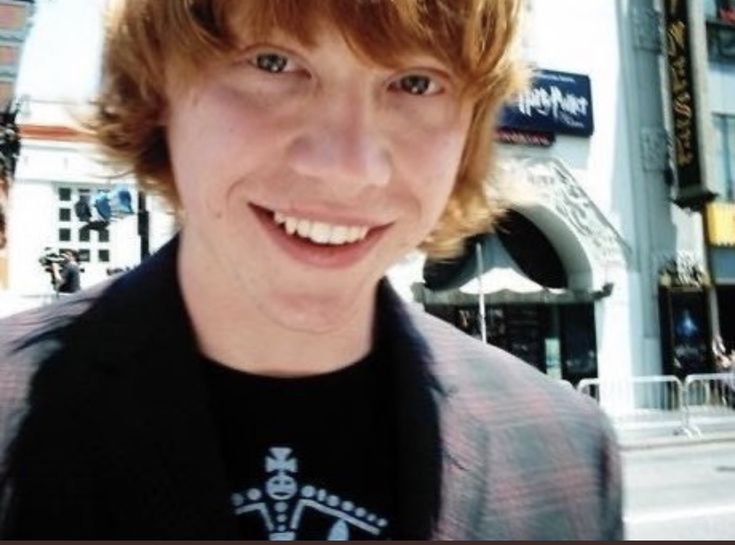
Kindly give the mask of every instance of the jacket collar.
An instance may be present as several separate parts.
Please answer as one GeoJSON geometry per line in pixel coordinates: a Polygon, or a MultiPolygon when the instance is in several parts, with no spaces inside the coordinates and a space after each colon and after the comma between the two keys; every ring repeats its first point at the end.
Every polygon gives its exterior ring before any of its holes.
{"type": "MultiPolygon", "coordinates": [[[[201,370],[193,330],[181,296],[177,276],[178,239],[174,239],[136,269],[113,283],[96,304],[76,322],[69,332],[68,344],[72,347],[67,359],[82,364],[91,364],[80,376],[90,373],[96,377],[96,405],[104,407],[109,426],[118,433],[107,435],[109,440],[119,441],[120,460],[128,456],[130,465],[151,482],[149,492],[156,495],[156,504],[149,507],[153,511],[163,509],[150,531],[170,537],[191,538],[237,538],[236,524],[231,512],[224,468],[208,407],[207,393],[200,376],[201,370]]],[[[146,501],[141,495],[133,501],[146,501]]]]}
{"type": "MultiPolygon", "coordinates": [[[[412,501],[431,509],[436,513],[430,535],[431,539],[451,540],[467,539],[467,516],[476,510],[478,503],[477,492],[482,489],[491,470],[484,455],[489,438],[484,425],[476,420],[475,411],[471,410],[473,403],[461,396],[463,369],[468,363],[467,352],[473,341],[464,338],[449,325],[402,301],[384,280],[379,289],[379,300],[382,304],[381,316],[393,330],[393,362],[397,378],[403,389],[401,398],[407,406],[422,407],[418,411],[408,408],[402,426],[403,436],[398,438],[399,445],[405,449],[401,467],[407,469],[404,482],[407,489],[416,490],[412,501]],[[430,465],[423,467],[411,468],[411,457],[430,465]],[[431,396],[433,404],[426,399],[427,394],[431,396]],[[429,498],[436,499],[436,503],[430,503],[429,498]]],[[[420,525],[422,521],[415,521],[415,525],[425,531],[420,525]]]]}
{"type": "MultiPolygon", "coordinates": [[[[69,331],[70,359],[79,362],[92,361],[103,386],[96,389],[95,394],[106,409],[109,426],[120,431],[118,448],[134,464],[141,464],[165,501],[167,514],[159,517],[164,527],[156,529],[171,537],[204,537],[237,538],[235,521],[230,511],[225,471],[208,408],[194,334],[181,294],[177,276],[178,239],[174,239],[137,269],[119,279],[69,331]]],[[[395,537],[403,539],[428,539],[438,516],[441,461],[437,411],[434,396],[445,396],[425,364],[430,357],[428,347],[412,326],[404,304],[384,280],[378,290],[379,331],[390,361],[395,414],[397,502],[395,537]]]]}
{"type": "Polygon", "coordinates": [[[435,396],[441,397],[445,395],[429,368],[430,352],[425,342],[411,324],[405,305],[386,280],[382,280],[378,288],[377,327],[380,342],[384,343],[391,370],[396,428],[397,488],[396,539],[430,539],[439,516],[442,464],[438,413],[435,396]]]}

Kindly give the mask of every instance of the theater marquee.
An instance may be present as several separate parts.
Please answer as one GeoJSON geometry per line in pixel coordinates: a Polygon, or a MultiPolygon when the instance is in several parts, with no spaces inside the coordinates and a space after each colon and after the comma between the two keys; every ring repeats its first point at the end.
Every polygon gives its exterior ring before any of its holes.
{"type": "Polygon", "coordinates": [[[713,198],[714,194],[707,189],[704,174],[704,159],[699,141],[698,110],[698,96],[694,65],[695,61],[692,44],[691,4],[686,0],[665,0],[666,46],[668,66],[670,104],[674,137],[674,160],[677,177],[678,193],[674,201],[680,206],[686,208],[699,209],[713,198]]]}

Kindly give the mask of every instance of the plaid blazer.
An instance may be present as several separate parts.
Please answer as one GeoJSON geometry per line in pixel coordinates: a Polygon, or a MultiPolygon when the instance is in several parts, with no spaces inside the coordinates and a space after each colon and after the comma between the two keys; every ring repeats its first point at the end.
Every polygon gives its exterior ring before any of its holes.
{"type": "MultiPolygon", "coordinates": [[[[0,320],[0,525],[3,538],[238,539],[224,469],[207,404],[195,342],[176,279],[176,239],[133,272],[52,305],[0,320]]],[[[593,402],[561,386],[509,354],[468,337],[446,324],[401,301],[384,281],[378,292],[378,322],[388,344],[394,370],[395,409],[399,477],[393,538],[484,540],[590,539],[607,540],[622,538],[620,465],[612,429],[593,402]]]]}

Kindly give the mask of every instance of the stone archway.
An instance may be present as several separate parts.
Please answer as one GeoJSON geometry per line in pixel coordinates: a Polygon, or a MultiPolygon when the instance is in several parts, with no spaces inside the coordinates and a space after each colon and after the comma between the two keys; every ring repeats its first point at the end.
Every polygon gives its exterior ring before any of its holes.
{"type": "Polygon", "coordinates": [[[549,239],[562,260],[568,275],[571,289],[601,291],[610,281],[610,271],[614,269],[625,269],[630,249],[603,213],[592,200],[563,163],[555,158],[524,158],[505,161],[501,168],[505,176],[525,197],[521,200],[512,200],[511,206],[537,225],[549,239]]]}

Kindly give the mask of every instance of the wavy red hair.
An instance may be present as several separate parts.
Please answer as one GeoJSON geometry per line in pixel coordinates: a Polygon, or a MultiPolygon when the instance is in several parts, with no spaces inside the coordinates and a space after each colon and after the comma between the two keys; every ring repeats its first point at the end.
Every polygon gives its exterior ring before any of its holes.
{"type": "Polygon", "coordinates": [[[452,195],[441,219],[422,247],[432,258],[449,257],[460,250],[463,238],[488,229],[503,210],[498,200],[488,198],[488,189],[492,184],[493,121],[500,105],[525,85],[527,71],[516,55],[515,43],[522,0],[115,0],[109,5],[101,92],[88,127],[114,163],[136,176],[142,189],[163,195],[176,210],[180,205],[172,173],[161,115],[166,110],[166,78],[174,78],[182,86],[194,80],[209,63],[226,60],[237,48],[237,35],[247,30],[256,40],[277,28],[311,45],[321,24],[337,27],[353,50],[382,65],[397,64],[402,54],[413,52],[430,53],[448,66],[463,84],[464,93],[474,104],[473,117],[452,195]]]}

